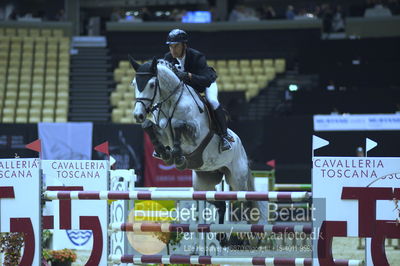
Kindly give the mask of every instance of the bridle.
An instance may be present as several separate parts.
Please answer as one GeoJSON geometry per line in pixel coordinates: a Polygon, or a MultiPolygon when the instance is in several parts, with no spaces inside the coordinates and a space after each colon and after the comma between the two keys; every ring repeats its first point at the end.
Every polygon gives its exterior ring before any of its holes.
{"type": "Polygon", "coordinates": [[[158,90],[160,89],[159,86],[158,80],[156,74],[155,74],[151,72],[136,72],[136,75],[151,75],[151,79],[152,77],[156,77],[155,87],[156,85],[152,98],[140,97],[136,97],[135,106],[137,102],[143,105],[146,111],[146,114],[152,111],[152,108],[149,108],[152,106],[156,96],[158,90]],[[149,101],[150,103],[148,107],[146,105],[144,102],[145,101],[149,101]]]}
{"type": "Polygon", "coordinates": [[[137,97],[135,103],[139,103],[143,105],[147,115],[148,114],[151,113],[155,119],[156,124],[159,125],[160,116],[161,112],[168,120],[168,122],[165,127],[167,127],[171,120],[175,112],[177,106],[183,94],[183,89],[182,89],[171,114],[168,118],[168,116],[161,108],[163,104],[171,98],[179,89],[179,88],[183,88],[183,83],[182,81],[172,90],[168,96],[155,104],[154,105],[154,101],[157,95],[157,91],[161,97],[161,88],[159,84],[159,81],[157,77],[157,71],[156,73],[148,72],[136,72],[136,75],[151,75],[151,78],[155,76],[155,86],[154,93],[152,97],[152,98],[141,97],[137,97]],[[154,115],[154,111],[157,111],[155,110],[159,110],[157,117],[154,115]],[[149,103],[147,107],[144,101],[148,101],[149,103]]]}

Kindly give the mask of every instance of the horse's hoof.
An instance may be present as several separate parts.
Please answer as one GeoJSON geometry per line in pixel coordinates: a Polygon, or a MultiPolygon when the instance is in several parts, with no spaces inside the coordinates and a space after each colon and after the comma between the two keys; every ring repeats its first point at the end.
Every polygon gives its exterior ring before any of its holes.
{"type": "Polygon", "coordinates": [[[248,245],[250,245],[252,247],[258,247],[260,244],[262,240],[263,236],[256,234],[255,236],[249,239],[248,240],[248,245]]]}
{"type": "Polygon", "coordinates": [[[244,246],[246,241],[242,239],[244,237],[242,236],[241,238],[237,235],[232,234],[228,240],[227,246],[234,247],[240,246],[244,246]]]}
{"type": "Polygon", "coordinates": [[[161,155],[162,160],[167,161],[171,160],[172,156],[171,153],[165,153],[161,155]]]}
{"type": "Polygon", "coordinates": [[[169,158],[165,160],[163,158],[164,163],[168,166],[175,164],[174,163],[174,159],[171,155],[169,158]]]}
{"type": "Polygon", "coordinates": [[[176,157],[175,162],[176,168],[179,170],[185,170],[187,165],[187,164],[186,160],[184,156],[181,156],[177,158],[176,157]]]}
{"type": "Polygon", "coordinates": [[[167,165],[172,165],[174,162],[174,160],[170,150],[167,149],[164,153],[161,154],[162,159],[165,163],[167,165]]]}
{"type": "Polygon", "coordinates": [[[174,164],[174,163],[173,159],[168,160],[164,161],[164,163],[166,166],[170,166],[174,164]]]}
{"type": "Polygon", "coordinates": [[[216,238],[219,242],[221,247],[225,247],[229,246],[229,242],[227,238],[227,234],[223,233],[217,233],[216,236],[216,238]]]}

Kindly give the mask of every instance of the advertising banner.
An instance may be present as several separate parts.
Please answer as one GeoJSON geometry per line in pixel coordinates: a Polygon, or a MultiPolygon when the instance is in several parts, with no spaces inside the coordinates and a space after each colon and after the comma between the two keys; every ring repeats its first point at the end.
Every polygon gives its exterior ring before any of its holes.
{"type": "MultiPolygon", "coordinates": [[[[103,251],[102,260],[106,265],[107,259],[107,215],[108,211],[107,201],[101,200],[73,201],[54,201],[46,203],[46,206],[44,215],[54,215],[53,249],[61,249],[65,248],[87,250],[92,250],[93,246],[94,232],[91,230],[81,230],[81,217],[86,216],[98,217],[103,233],[103,251]],[[66,211],[71,213],[65,220],[61,221],[59,217],[65,217],[66,211]]],[[[108,172],[109,166],[108,161],[96,160],[42,160],[42,166],[44,179],[48,190],[61,190],[63,189],[93,191],[104,190],[108,190],[108,172]]]]}
{"type": "Polygon", "coordinates": [[[384,238],[400,238],[400,234],[393,227],[396,223],[397,216],[395,199],[400,199],[400,158],[376,157],[313,157],[312,181],[313,191],[313,201],[316,208],[316,216],[312,226],[320,231],[320,237],[315,239],[313,244],[314,260],[314,265],[327,265],[330,259],[331,241],[333,237],[362,237],[367,239],[367,243],[373,243],[366,246],[366,255],[367,265],[387,265],[382,261],[386,256],[384,252],[384,238]],[[370,257],[374,264],[368,262],[370,257]]]}
{"type": "Polygon", "coordinates": [[[364,131],[369,130],[373,131],[392,130],[400,130],[400,114],[360,114],[356,115],[352,114],[348,114],[344,115],[314,115],[314,131],[364,131]]]}
{"type": "Polygon", "coordinates": [[[168,166],[165,165],[162,160],[154,158],[152,155],[154,150],[153,146],[147,134],[144,135],[145,143],[145,149],[144,147],[145,155],[145,181],[144,183],[146,187],[192,187],[192,175],[190,170],[181,171],[177,170],[174,165],[168,166]]]}
{"type": "Polygon", "coordinates": [[[24,265],[41,265],[40,260],[41,259],[40,244],[41,237],[40,224],[41,219],[40,214],[40,170],[40,163],[38,159],[16,159],[0,159],[0,232],[24,232],[25,250],[23,254],[24,265]]]}

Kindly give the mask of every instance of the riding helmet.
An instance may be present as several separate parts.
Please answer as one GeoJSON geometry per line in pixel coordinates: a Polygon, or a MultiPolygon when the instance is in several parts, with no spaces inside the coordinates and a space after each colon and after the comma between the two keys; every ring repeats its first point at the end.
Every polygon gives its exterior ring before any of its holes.
{"type": "Polygon", "coordinates": [[[174,29],[170,31],[167,38],[166,44],[170,44],[183,43],[187,43],[188,41],[188,34],[184,31],[180,29],[174,29]]]}

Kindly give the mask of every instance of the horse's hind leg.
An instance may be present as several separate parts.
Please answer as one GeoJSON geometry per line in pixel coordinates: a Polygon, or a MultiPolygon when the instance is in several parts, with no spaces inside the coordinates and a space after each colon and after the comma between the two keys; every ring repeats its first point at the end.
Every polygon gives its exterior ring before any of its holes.
{"type": "MultiPolygon", "coordinates": [[[[229,172],[225,176],[227,181],[231,187],[235,191],[254,191],[254,182],[251,172],[246,163],[239,162],[239,160],[232,164],[229,172]]],[[[263,216],[264,211],[261,202],[255,201],[243,201],[236,205],[232,206],[231,214],[230,215],[232,220],[238,221],[242,222],[245,221],[252,224],[257,224],[263,216]]],[[[255,233],[249,233],[251,234],[246,234],[246,238],[237,240],[243,245],[245,244],[249,244],[254,247],[258,246],[263,238],[264,238],[263,234],[255,233]]]]}
{"type": "MultiPolygon", "coordinates": [[[[231,188],[235,191],[254,191],[254,182],[253,177],[249,168],[248,169],[247,161],[242,161],[238,160],[234,162],[236,163],[232,163],[230,167],[230,171],[227,172],[225,176],[227,181],[231,188]]],[[[246,213],[243,217],[247,217],[247,221],[251,223],[257,223],[259,219],[262,215],[262,210],[259,202],[255,201],[245,201],[239,205],[243,205],[243,209],[246,213]],[[260,213],[260,216],[256,215],[256,213],[260,213]],[[254,215],[249,215],[252,212],[254,215]]]]}
{"type": "MultiPolygon", "coordinates": [[[[195,191],[213,191],[215,190],[215,186],[221,182],[223,174],[222,173],[217,171],[213,172],[197,172],[193,171],[193,187],[195,191]]],[[[218,211],[219,219],[219,223],[223,225],[226,210],[226,206],[225,201],[208,201],[216,207],[218,211]]]]}
{"type": "MultiPolygon", "coordinates": [[[[197,172],[193,171],[193,187],[195,191],[215,191],[215,186],[221,182],[223,175],[224,174],[218,171],[210,172],[197,172]]],[[[226,206],[225,201],[207,201],[214,205],[217,210],[218,214],[218,223],[223,225],[226,211],[226,206]]],[[[225,233],[219,233],[215,236],[219,241],[221,246],[227,246],[228,242],[225,233]]]]}
{"type": "Polygon", "coordinates": [[[155,124],[153,123],[149,120],[145,120],[142,124],[142,127],[147,134],[148,134],[156,152],[161,155],[161,157],[163,160],[167,165],[171,165],[173,163],[172,158],[171,151],[166,148],[159,140],[157,136],[157,132],[155,128],[155,124]]]}
{"type": "Polygon", "coordinates": [[[215,186],[221,182],[223,174],[221,172],[215,171],[211,172],[193,171],[192,175],[193,179],[193,187],[195,191],[213,191],[215,190],[215,186]]]}

